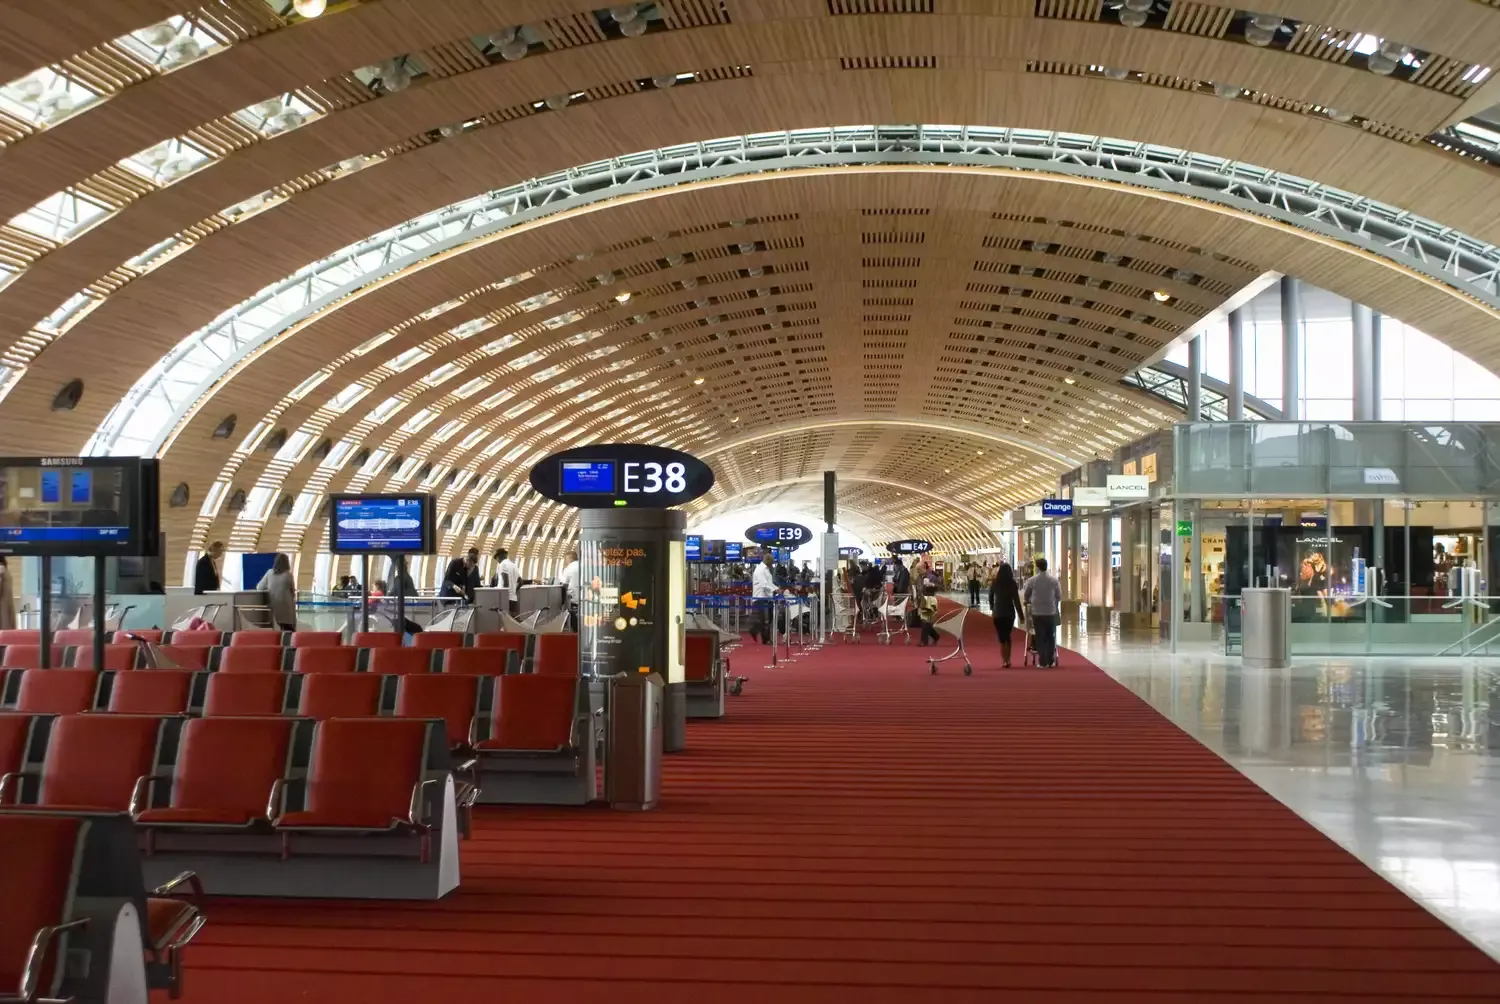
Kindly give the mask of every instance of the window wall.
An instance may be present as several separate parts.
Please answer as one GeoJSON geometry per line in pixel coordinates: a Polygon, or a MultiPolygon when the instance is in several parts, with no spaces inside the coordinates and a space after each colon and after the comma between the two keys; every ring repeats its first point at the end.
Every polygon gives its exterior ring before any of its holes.
{"type": "MultiPolygon", "coordinates": [[[[1384,316],[1381,326],[1380,379],[1382,421],[1500,421],[1500,378],[1412,325],[1384,316]]],[[[1302,419],[1314,421],[1347,421],[1353,418],[1352,324],[1350,300],[1304,283],[1301,357],[1297,359],[1302,419]]],[[[1283,360],[1279,286],[1273,285],[1247,304],[1243,342],[1245,393],[1281,409],[1283,360]]],[[[1228,383],[1229,377],[1228,324],[1221,320],[1204,328],[1206,376],[1228,383]]],[[[1186,366],[1189,352],[1185,343],[1170,353],[1168,360],[1186,366]]]]}

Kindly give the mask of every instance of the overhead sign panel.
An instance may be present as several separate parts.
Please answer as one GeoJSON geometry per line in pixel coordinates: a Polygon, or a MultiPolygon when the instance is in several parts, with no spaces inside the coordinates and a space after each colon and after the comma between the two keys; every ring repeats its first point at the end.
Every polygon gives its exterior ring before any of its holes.
{"type": "Polygon", "coordinates": [[[533,467],[529,478],[534,489],[545,497],[575,508],[600,508],[625,507],[664,508],[684,504],[708,492],[715,482],[711,467],[689,454],[668,448],[638,444],[601,444],[567,450],[547,457],[533,467]]]}
{"type": "Polygon", "coordinates": [[[900,555],[909,554],[921,554],[931,552],[934,547],[930,541],[914,539],[909,539],[891,542],[888,546],[889,553],[900,555]]]}
{"type": "Polygon", "coordinates": [[[1110,499],[1108,489],[1103,487],[1095,487],[1077,486],[1072,489],[1072,499],[1075,510],[1081,508],[1094,508],[1109,507],[1110,499]]]}
{"type": "Polygon", "coordinates": [[[1108,475],[1107,480],[1107,490],[1109,498],[1114,501],[1145,500],[1149,498],[1150,488],[1150,480],[1146,475],[1132,474],[1108,475]]]}
{"type": "Polygon", "coordinates": [[[1038,522],[1044,519],[1043,508],[1041,505],[1025,505],[1023,516],[1025,522],[1038,522]]]}
{"type": "Polygon", "coordinates": [[[863,553],[863,549],[856,546],[845,546],[839,548],[839,557],[842,559],[854,559],[860,557],[863,553]]]}
{"type": "Polygon", "coordinates": [[[356,494],[331,496],[329,532],[329,551],[334,554],[431,554],[436,552],[436,511],[434,498],[428,493],[394,495],[356,494]]]}
{"type": "Polygon", "coordinates": [[[1044,499],[1042,503],[1042,513],[1044,518],[1066,518],[1073,516],[1074,506],[1073,500],[1063,499],[1044,499]]]}
{"type": "Polygon", "coordinates": [[[796,547],[811,540],[813,535],[809,528],[800,524],[785,522],[766,522],[748,528],[745,532],[746,539],[752,543],[782,547],[796,547]]]}

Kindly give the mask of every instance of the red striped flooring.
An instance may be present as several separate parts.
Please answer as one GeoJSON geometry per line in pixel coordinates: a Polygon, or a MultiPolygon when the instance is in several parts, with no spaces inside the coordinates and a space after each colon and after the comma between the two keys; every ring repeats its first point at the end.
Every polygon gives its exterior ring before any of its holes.
{"type": "Polygon", "coordinates": [[[972,614],[975,675],[965,679],[954,664],[929,677],[917,646],[837,645],[769,672],[754,645],[736,655],[735,670],[753,678],[724,720],[690,724],[688,752],[668,757],[662,808],[642,815],[595,809],[485,810],[464,850],[462,889],[438,904],[221,903],[189,955],[186,1000],[193,1004],[305,1001],[419,1002],[500,1000],[533,1004],[739,1004],[939,1004],[1015,1002],[1492,1002],[1500,997],[1500,966],[1081,658],[1069,652],[1060,671],[1001,670],[989,623],[972,614]]]}

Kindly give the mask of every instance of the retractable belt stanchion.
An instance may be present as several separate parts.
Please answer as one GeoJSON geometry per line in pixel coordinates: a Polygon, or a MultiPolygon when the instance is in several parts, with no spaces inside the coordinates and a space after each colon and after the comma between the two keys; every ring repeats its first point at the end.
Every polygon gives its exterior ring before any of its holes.
{"type": "Polygon", "coordinates": [[[775,596],[769,599],[768,606],[769,626],[771,642],[771,661],[763,668],[772,669],[777,666],[778,658],[778,635],[777,631],[778,623],[775,606],[775,596]]]}
{"type": "Polygon", "coordinates": [[[102,670],[105,665],[104,657],[105,645],[106,617],[105,603],[106,599],[105,581],[106,569],[106,558],[102,555],[96,555],[94,562],[93,639],[94,665],[102,670]]]}
{"type": "Polygon", "coordinates": [[[51,668],[52,629],[51,560],[50,555],[41,555],[40,560],[40,580],[39,599],[40,615],[39,636],[41,648],[39,656],[40,668],[51,668]]]}
{"type": "Polygon", "coordinates": [[[369,554],[361,555],[362,565],[362,578],[360,599],[361,607],[360,632],[369,633],[369,571],[370,567],[369,554]]]}

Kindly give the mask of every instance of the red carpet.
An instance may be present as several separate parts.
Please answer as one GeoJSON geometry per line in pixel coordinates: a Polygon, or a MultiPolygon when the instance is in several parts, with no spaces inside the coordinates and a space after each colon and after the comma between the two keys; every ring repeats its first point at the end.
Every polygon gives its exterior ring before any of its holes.
{"type": "Polygon", "coordinates": [[[1492,1002],[1500,998],[1499,966],[1076,654],[1066,653],[1060,671],[1001,670],[989,622],[974,614],[970,633],[976,675],[965,679],[957,662],[932,678],[917,646],[838,645],[767,672],[764,649],[741,649],[734,669],[753,678],[723,721],[691,723],[688,752],[668,757],[663,808],[647,815],[595,810],[519,809],[485,811],[465,852],[463,889],[438,904],[223,903],[212,907],[209,926],[189,953],[186,1000],[193,1004],[294,1001],[690,1004],[994,1004],[998,1002],[1492,1002]]]}

